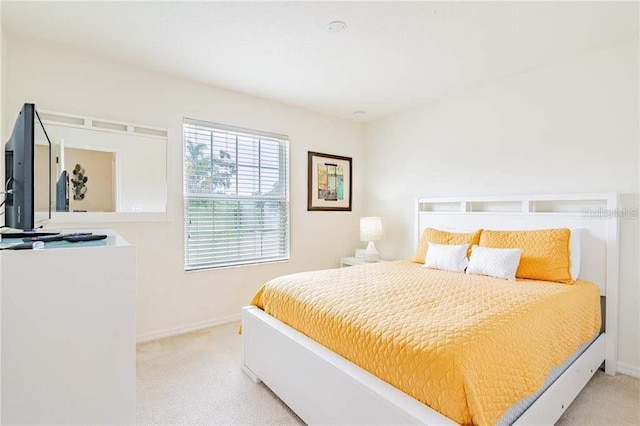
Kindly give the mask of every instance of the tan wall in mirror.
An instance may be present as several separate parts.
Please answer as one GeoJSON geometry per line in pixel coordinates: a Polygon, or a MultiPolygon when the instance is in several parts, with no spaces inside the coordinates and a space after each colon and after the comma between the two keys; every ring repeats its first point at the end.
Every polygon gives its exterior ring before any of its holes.
{"type": "Polygon", "coordinates": [[[99,151],[71,148],[65,148],[65,166],[69,176],[70,182],[69,187],[69,206],[70,211],[79,210],[85,210],[91,212],[115,212],[114,187],[114,153],[110,152],[99,151]],[[86,185],[87,189],[84,200],[73,200],[73,186],[70,180],[74,177],[72,173],[76,164],[80,164],[85,169],[85,173],[88,178],[86,185]]]}
{"type": "MultiPolygon", "coordinates": [[[[46,189],[49,184],[49,177],[45,168],[39,167],[35,167],[34,173],[35,189],[34,194],[36,211],[46,212],[48,208],[48,193],[46,189]]],[[[34,165],[45,165],[49,163],[49,150],[47,146],[43,145],[36,145],[34,154],[35,158],[34,165]]]]}

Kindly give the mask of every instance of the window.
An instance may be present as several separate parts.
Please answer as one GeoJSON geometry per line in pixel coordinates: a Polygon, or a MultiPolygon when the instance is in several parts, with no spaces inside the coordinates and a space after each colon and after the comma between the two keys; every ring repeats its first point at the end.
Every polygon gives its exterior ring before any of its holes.
{"type": "Polygon", "coordinates": [[[289,178],[288,137],[193,120],[185,119],[183,126],[184,158],[185,269],[190,270],[284,260],[289,260],[289,178]]]}

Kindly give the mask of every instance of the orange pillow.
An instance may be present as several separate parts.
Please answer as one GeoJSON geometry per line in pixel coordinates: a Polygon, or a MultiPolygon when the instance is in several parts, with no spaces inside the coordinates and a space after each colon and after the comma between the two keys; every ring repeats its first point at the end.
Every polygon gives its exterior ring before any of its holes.
{"type": "Polygon", "coordinates": [[[533,279],[563,283],[572,283],[570,252],[570,239],[571,231],[567,228],[557,229],[536,230],[528,231],[500,231],[484,230],[480,238],[480,246],[499,248],[519,248],[523,251],[516,274],[517,278],[533,279]]]}
{"type": "Polygon", "coordinates": [[[413,262],[424,264],[427,252],[428,242],[450,245],[456,245],[469,244],[468,256],[472,245],[479,245],[481,230],[471,233],[459,233],[443,231],[431,228],[426,228],[423,233],[420,242],[412,259],[413,262]]]}

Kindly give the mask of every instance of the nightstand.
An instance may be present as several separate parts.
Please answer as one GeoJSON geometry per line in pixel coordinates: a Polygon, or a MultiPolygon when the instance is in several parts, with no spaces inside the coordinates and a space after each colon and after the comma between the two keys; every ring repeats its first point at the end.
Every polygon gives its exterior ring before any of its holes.
{"type": "Polygon", "coordinates": [[[352,266],[357,265],[361,265],[369,263],[377,263],[386,262],[388,261],[380,259],[376,262],[365,262],[364,259],[353,257],[342,257],[340,260],[340,267],[352,266]]]}

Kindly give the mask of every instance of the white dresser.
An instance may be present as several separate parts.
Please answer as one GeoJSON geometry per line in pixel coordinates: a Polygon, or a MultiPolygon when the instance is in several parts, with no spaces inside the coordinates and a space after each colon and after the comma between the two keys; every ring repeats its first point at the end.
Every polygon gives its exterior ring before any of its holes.
{"type": "MultiPolygon", "coordinates": [[[[106,240],[80,243],[49,242],[43,250],[0,251],[1,379],[1,424],[134,424],[136,420],[135,335],[136,249],[112,231],[107,231],[110,236],[106,240]]],[[[3,240],[2,245],[6,246],[9,240],[3,240]]],[[[107,233],[100,230],[93,233],[107,233]]]]}

